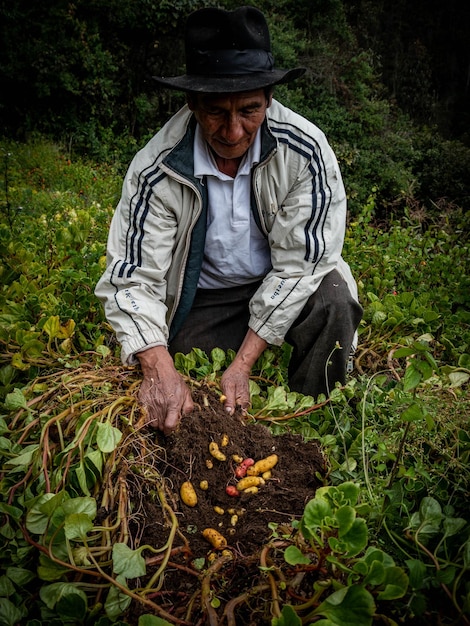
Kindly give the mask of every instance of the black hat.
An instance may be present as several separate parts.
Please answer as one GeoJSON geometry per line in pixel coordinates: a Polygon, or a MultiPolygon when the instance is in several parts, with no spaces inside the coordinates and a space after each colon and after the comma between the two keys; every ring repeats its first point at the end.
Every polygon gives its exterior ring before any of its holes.
{"type": "Polygon", "coordinates": [[[185,91],[215,93],[230,93],[248,91],[291,81],[305,73],[304,67],[290,70],[274,69],[274,61],[271,51],[269,30],[263,14],[256,8],[246,6],[230,11],[214,8],[207,8],[196,11],[189,15],[186,23],[185,38],[186,75],[172,77],[153,77],[158,82],[170,88],[185,91]]]}

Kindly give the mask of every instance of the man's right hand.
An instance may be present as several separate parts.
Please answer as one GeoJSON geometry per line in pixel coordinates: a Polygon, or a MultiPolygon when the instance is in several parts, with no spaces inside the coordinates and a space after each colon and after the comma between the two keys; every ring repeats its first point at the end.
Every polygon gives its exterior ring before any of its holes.
{"type": "Polygon", "coordinates": [[[151,426],[162,431],[166,436],[172,433],[177,427],[182,415],[191,411],[194,407],[190,391],[182,377],[175,368],[173,360],[165,346],[157,346],[144,351],[137,354],[143,373],[143,379],[139,393],[139,400],[148,413],[147,419],[151,426]]]}

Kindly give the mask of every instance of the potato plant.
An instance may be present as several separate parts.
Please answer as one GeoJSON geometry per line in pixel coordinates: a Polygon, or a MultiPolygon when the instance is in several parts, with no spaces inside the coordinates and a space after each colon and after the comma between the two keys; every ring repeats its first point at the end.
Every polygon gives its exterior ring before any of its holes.
{"type": "MultiPolygon", "coordinates": [[[[236,596],[224,609],[224,621],[232,623],[236,609],[258,595],[273,608],[273,625],[319,623],[346,626],[351,614],[355,624],[404,623],[415,625],[470,623],[470,542],[468,508],[470,438],[468,432],[470,362],[469,269],[468,215],[463,207],[443,210],[440,220],[423,224],[410,212],[401,220],[392,218],[387,225],[374,225],[375,191],[349,226],[344,250],[358,280],[364,310],[353,372],[345,386],[334,389],[329,399],[309,397],[290,391],[286,382],[289,346],[267,350],[258,362],[250,380],[252,421],[267,425],[275,436],[289,431],[320,443],[328,460],[327,483],[306,506],[303,520],[288,534],[273,524],[271,540],[259,554],[259,569],[267,579],[253,590],[254,596],[236,596]],[[307,576],[320,562],[323,576],[301,603],[286,595],[285,567],[307,576]],[[273,556],[280,569],[267,565],[273,556]]],[[[139,428],[135,373],[117,366],[120,351],[92,291],[103,267],[107,226],[119,193],[121,176],[115,169],[79,161],[71,162],[60,149],[41,142],[24,146],[4,144],[8,156],[8,179],[0,192],[0,458],[1,530],[0,623],[10,625],[47,623],[120,624],[131,601],[145,606],[140,626],[174,623],[155,598],[173,548],[179,525],[148,451],[150,434],[139,428]],[[146,479],[168,523],[160,545],[131,548],[129,534],[131,477],[138,474],[146,479]],[[136,583],[145,575],[149,576],[142,588],[136,583]]],[[[178,369],[193,385],[203,383],[220,396],[219,377],[234,355],[215,349],[209,356],[196,349],[175,359],[178,369]]],[[[200,575],[204,611],[213,620],[230,557],[221,553],[200,575]]],[[[217,441],[219,453],[226,456],[225,448],[217,441]]]]}

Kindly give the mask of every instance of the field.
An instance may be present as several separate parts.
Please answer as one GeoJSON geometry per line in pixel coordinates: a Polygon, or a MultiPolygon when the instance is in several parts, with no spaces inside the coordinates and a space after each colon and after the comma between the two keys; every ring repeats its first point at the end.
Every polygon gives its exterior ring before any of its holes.
{"type": "Polygon", "coordinates": [[[289,348],[268,350],[259,360],[251,381],[252,403],[248,414],[227,418],[218,399],[220,374],[234,356],[215,349],[209,356],[196,349],[177,358],[177,366],[193,390],[197,408],[168,440],[145,426],[137,400],[139,370],[120,365],[119,347],[92,291],[104,267],[107,227],[120,193],[122,168],[69,157],[65,150],[42,140],[26,144],[2,143],[3,183],[0,198],[0,386],[1,528],[0,625],[80,624],[158,626],[165,624],[248,624],[346,626],[405,624],[416,626],[470,624],[469,429],[470,330],[469,217],[463,208],[441,201],[430,216],[422,206],[410,205],[404,213],[378,222],[375,189],[359,212],[350,216],[344,253],[358,280],[364,313],[353,371],[345,387],[337,387],[328,400],[290,392],[285,379],[289,348]],[[236,484],[237,457],[258,460],[275,453],[279,459],[256,493],[227,496],[225,486],[236,484]],[[182,503],[179,486],[188,479],[195,485],[198,502],[193,508],[182,503]],[[209,526],[222,533],[227,545],[215,547],[201,534],[209,526]],[[211,459],[209,443],[218,442],[226,460],[211,459]]]}

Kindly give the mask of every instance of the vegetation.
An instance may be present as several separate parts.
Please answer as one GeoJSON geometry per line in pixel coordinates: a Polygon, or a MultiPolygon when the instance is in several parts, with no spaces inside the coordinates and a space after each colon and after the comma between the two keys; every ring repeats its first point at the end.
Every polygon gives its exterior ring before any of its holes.
{"type": "MultiPolygon", "coordinates": [[[[358,281],[364,312],[353,374],[345,387],[334,389],[331,399],[302,397],[289,391],[285,376],[288,348],[265,352],[252,378],[252,418],[267,424],[276,435],[288,429],[321,443],[330,464],[327,483],[306,506],[296,544],[282,548],[286,563],[301,568],[314,552],[324,558],[328,586],[316,585],[302,613],[285,603],[272,623],[281,626],[314,623],[337,626],[379,624],[470,624],[470,537],[468,509],[470,437],[468,433],[470,361],[469,197],[468,92],[460,87],[466,71],[448,72],[463,56],[468,9],[460,18],[452,1],[444,9],[436,3],[396,4],[390,12],[384,2],[357,2],[353,8],[340,1],[266,3],[254,3],[268,13],[278,66],[306,65],[306,78],[277,90],[276,97],[320,125],[332,142],[344,175],[351,208],[344,252],[358,281]],[[435,11],[441,15],[438,31],[418,19],[435,11]]],[[[128,159],[183,101],[181,95],[154,90],[148,75],[183,72],[179,42],[184,15],[201,4],[192,0],[135,3],[111,0],[41,3],[25,0],[2,5],[0,71],[5,87],[0,98],[2,116],[0,218],[0,501],[1,529],[0,624],[119,624],[133,593],[130,581],[142,575],[142,551],[130,548],[125,519],[131,514],[124,484],[116,479],[120,459],[131,457],[140,463],[164,508],[156,471],[137,455],[147,444],[136,432],[138,375],[119,366],[119,347],[92,291],[104,267],[107,231],[128,159]],[[116,527],[102,527],[97,505],[105,507],[110,493],[120,506],[116,527]],[[92,585],[79,583],[84,571],[96,580],[92,585]]],[[[178,358],[177,366],[189,380],[214,386],[233,355],[216,352],[208,356],[196,350],[178,358]]],[[[157,626],[171,621],[143,595],[148,612],[139,626],[157,626]]],[[[281,529],[273,527],[273,541],[284,539],[281,529]]]]}
{"type": "MultiPolygon", "coordinates": [[[[358,624],[369,624],[378,610],[396,621],[422,618],[427,625],[436,606],[446,606],[448,623],[468,619],[470,583],[468,577],[470,541],[466,500],[469,485],[468,386],[470,375],[468,293],[468,215],[455,209],[424,225],[410,212],[384,229],[370,224],[376,207],[373,193],[348,229],[345,252],[359,281],[361,299],[365,306],[355,373],[345,387],[334,390],[330,401],[291,394],[285,383],[286,350],[267,352],[260,361],[252,381],[252,416],[269,424],[277,435],[286,428],[321,442],[330,464],[327,487],[307,506],[300,530],[306,542],[284,553],[289,563],[302,563],[302,550],[317,550],[326,540],[330,545],[329,567],[347,577],[346,588],[337,583],[328,593],[321,587],[313,594],[311,620],[327,611],[333,624],[347,624],[342,613],[357,605],[365,610],[358,624]],[[382,603],[393,598],[394,610],[388,614],[382,603]],[[341,589],[352,589],[345,598],[341,589]]],[[[92,290],[103,268],[107,227],[120,187],[120,174],[112,167],[67,158],[60,149],[49,143],[3,144],[7,193],[2,197],[2,291],[0,304],[2,417],[0,421],[3,569],[0,622],[13,625],[32,616],[65,621],[82,614],[81,623],[106,623],[119,619],[128,587],[119,574],[142,557],[124,550],[125,540],[114,538],[112,557],[115,579],[95,565],[107,590],[104,608],[86,602],[97,590],[65,582],[64,567],[80,568],[79,553],[89,565],[99,559],[96,536],[105,533],[104,546],[115,536],[96,522],[96,496],[109,482],[121,458],[132,452],[124,435],[135,422],[135,395],[123,383],[118,363],[119,351],[92,290]],[[29,614],[29,595],[39,585],[42,593],[29,614]]],[[[179,370],[190,379],[216,381],[232,355],[205,355],[197,351],[178,360],[179,370]]],[[[299,624],[286,606],[278,623],[299,624]]]]}

